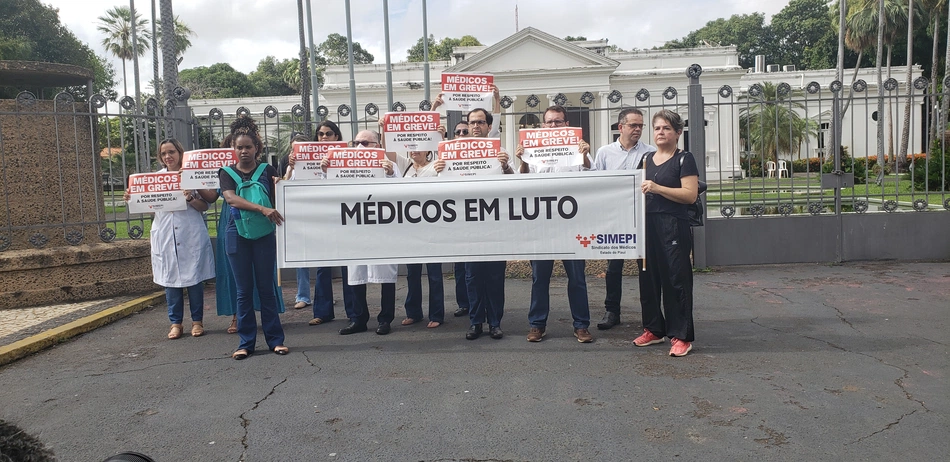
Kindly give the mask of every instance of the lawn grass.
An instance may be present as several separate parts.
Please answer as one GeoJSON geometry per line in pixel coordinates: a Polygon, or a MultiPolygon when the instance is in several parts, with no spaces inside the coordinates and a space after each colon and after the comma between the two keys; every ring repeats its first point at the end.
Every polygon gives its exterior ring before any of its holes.
{"type": "MultiPolygon", "coordinates": [[[[796,173],[794,178],[746,178],[732,182],[711,184],[706,193],[707,203],[716,205],[772,203],[776,204],[781,203],[805,204],[816,201],[831,201],[835,198],[834,189],[821,189],[820,174],[814,173],[796,173]]],[[[881,202],[894,199],[900,203],[910,204],[917,199],[926,199],[930,205],[942,206],[943,199],[950,196],[950,192],[931,192],[915,191],[908,175],[896,176],[892,175],[885,177],[881,185],[876,184],[872,178],[868,184],[857,184],[852,187],[841,189],[842,200],[847,203],[859,200],[874,202],[881,202]]]]}

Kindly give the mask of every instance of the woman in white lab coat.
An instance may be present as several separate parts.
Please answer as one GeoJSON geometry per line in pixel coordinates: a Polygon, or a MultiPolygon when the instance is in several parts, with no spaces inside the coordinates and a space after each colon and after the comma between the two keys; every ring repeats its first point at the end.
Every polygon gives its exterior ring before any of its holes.
{"type": "MultiPolygon", "coordinates": [[[[184,211],[156,212],[150,229],[153,282],[165,288],[168,311],[171,328],[168,334],[169,339],[181,338],[184,306],[184,290],[187,289],[192,322],[191,335],[195,337],[203,335],[203,314],[204,308],[203,281],[215,278],[214,256],[207,228],[202,213],[208,209],[208,205],[195,190],[184,190],[188,206],[184,211]]],[[[165,139],[159,145],[158,160],[165,168],[160,171],[178,172],[181,168],[184,149],[177,139],[165,139]]]]}

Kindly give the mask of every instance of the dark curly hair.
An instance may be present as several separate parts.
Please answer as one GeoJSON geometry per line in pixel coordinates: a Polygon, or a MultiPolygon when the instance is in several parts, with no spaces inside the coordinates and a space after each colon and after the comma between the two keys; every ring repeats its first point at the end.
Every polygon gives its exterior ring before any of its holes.
{"type": "Polygon", "coordinates": [[[231,141],[234,142],[238,136],[247,136],[251,138],[258,150],[257,155],[259,156],[263,155],[264,151],[263,145],[256,122],[250,116],[240,116],[230,124],[231,132],[231,141]]]}

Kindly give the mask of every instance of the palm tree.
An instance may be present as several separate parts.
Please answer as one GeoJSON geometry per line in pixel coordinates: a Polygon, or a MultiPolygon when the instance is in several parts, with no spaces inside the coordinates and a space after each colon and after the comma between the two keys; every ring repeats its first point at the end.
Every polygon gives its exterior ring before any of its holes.
{"type": "Polygon", "coordinates": [[[136,42],[133,47],[132,33],[133,23],[129,7],[117,6],[107,11],[105,16],[100,16],[97,30],[106,34],[102,42],[107,52],[122,60],[124,93],[128,96],[127,82],[126,61],[133,59],[136,55],[143,56],[148,49],[151,36],[145,28],[147,22],[137,13],[134,23],[136,34],[136,42]]]}
{"type": "Polygon", "coordinates": [[[785,95],[779,95],[777,86],[771,82],[762,82],[761,101],[754,101],[750,96],[741,96],[740,100],[748,101],[745,107],[740,109],[740,136],[749,141],[751,148],[765,159],[777,162],[779,154],[800,153],[802,143],[810,136],[816,136],[818,125],[815,121],[800,115],[798,111],[804,111],[804,105],[796,100],[802,91],[791,91],[785,95]]]}
{"type": "Polygon", "coordinates": [[[908,0],[907,31],[907,48],[906,71],[906,101],[904,111],[904,115],[900,146],[898,153],[895,159],[895,173],[899,173],[899,169],[905,161],[909,142],[911,106],[911,98],[913,90],[912,83],[913,45],[913,32],[915,19],[919,16],[914,6],[913,0],[908,0]]]}
{"type": "MultiPolygon", "coordinates": [[[[186,50],[192,46],[190,39],[191,36],[196,35],[192,29],[180,20],[180,16],[175,16],[174,21],[174,42],[175,55],[177,58],[181,58],[186,50]]],[[[162,38],[162,32],[159,27],[157,34],[160,41],[162,38]]]]}
{"type": "Polygon", "coordinates": [[[947,0],[924,0],[920,10],[933,12],[931,15],[932,19],[930,30],[933,39],[931,73],[931,88],[929,102],[929,106],[931,109],[931,117],[929,123],[928,138],[925,147],[925,151],[929,153],[934,140],[937,135],[937,124],[940,119],[937,108],[938,72],[939,40],[942,12],[947,5],[947,0]]]}

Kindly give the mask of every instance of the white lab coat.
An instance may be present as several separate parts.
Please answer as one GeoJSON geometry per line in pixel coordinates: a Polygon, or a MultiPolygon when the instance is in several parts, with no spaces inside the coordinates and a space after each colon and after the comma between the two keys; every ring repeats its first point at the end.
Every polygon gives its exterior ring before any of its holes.
{"type": "Polygon", "coordinates": [[[180,288],[191,287],[198,283],[215,277],[214,256],[206,224],[201,213],[189,205],[186,210],[169,212],[155,212],[150,233],[153,281],[163,287],[180,288]]]}
{"type": "Polygon", "coordinates": [[[390,265],[351,265],[347,266],[348,276],[348,283],[351,285],[360,285],[370,283],[393,283],[397,282],[398,276],[398,265],[394,264],[390,265]]]}

